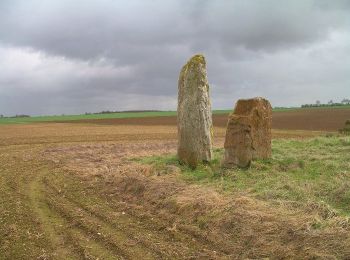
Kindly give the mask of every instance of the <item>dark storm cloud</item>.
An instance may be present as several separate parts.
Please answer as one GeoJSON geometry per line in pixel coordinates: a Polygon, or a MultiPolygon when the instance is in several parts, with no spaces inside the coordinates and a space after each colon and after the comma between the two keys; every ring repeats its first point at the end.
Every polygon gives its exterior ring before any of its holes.
{"type": "Polygon", "coordinates": [[[287,1],[279,5],[274,1],[240,1],[55,1],[14,1],[2,9],[1,41],[20,46],[28,46],[54,54],[83,59],[89,59],[101,56],[108,56],[118,62],[136,63],[143,58],[147,58],[158,52],[167,51],[172,47],[185,44],[191,49],[206,49],[215,48],[230,49],[240,46],[250,49],[271,50],[307,43],[327,37],[330,29],[349,26],[348,12],[337,7],[341,7],[343,2],[332,1],[334,8],[325,8],[333,5],[327,2],[297,1],[287,1]]]}
{"type": "Polygon", "coordinates": [[[295,105],[320,99],[343,97],[347,93],[344,85],[348,85],[349,62],[342,58],[349,54],[350,5],[348,1],[227,1],[114,1],[110,0],[94,1],[54,1],[25,0],[21,1],[0,1],[0,51],[6,59],[0,63],[0,113],[18,113],[27,111],[31,113],[71,113],[107,109],[140,109],[145,108],[174,109],[176,103],[177,79],[180,68],[191,55],[198,52],[204,53],[208,60],[208,74],[212,87],[212,94],[216,108],[231,107],[235,98],[260,95],[269,97],[275,105],[295,105]],[[300,93],[306,88],[310,94],[300,93]],[[42,105],[36,100],[45,100],[42,105]],[[330,93],[329,89],[337,90],[330,93]],[[19,106],[17,100],[22,100],[19,106]]]}

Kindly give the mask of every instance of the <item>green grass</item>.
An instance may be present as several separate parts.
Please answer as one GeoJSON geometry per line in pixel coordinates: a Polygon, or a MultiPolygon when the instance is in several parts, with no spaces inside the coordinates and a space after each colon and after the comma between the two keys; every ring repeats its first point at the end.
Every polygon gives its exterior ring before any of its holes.
{"type": "MultiPolygon", "coordinates": [[[[90,114],[84,115],[86,114],[76,115],[64,115],[42,116],[25,117],[11,118],[0,118],[0,124],[19,124],[41,122],[66,121],[82,120],[97,119],[103,119],[126,118],[139,118],[148,117],[171,116],[176,116],[176,111],[150,111],[146,112],[122,112],[118,113],[98,114],[90,114]]],[[[216,110],[212,112],[215,114],[226,114],[232,111],[230,110],[216,110]]]]}
{"type": "MultiPolygon", "coordinates": [[[[97,119],[103,119],[126,118],[139,118],[148,117],[171,116],[176,116],[176,111],[149,111],[145,112],[125,112],[115,113],[101,114],[97,114],[65,115],[39,116],[28,117],[8,118],[0,118],[0,125],[11,124],[19,124],[41,122],[66,121],[82,120],[97,119]]],[[[308,109],[310,108],[299,108],[293,107],[291,108],[274,108],[273,111],[276,112],[280,112],[300,110],[308,109]]],[[[311,109],[338,109],[343,108],[350,109],[350,105],[348,106],[320,107],[314,107],[311,109]]],[[[229,109],[227,110],[214,110],[212,114],[227,114],[233,111],[229,109]]]]}
{"type": "Polygon", "coordinates": [[[153,112],[123,112],[119,113],[97,114],[92,114],[84,115],[86,114],[76,115],[64,115],[42,116],[11,118],[0,118],[0,124],[17,124],[37,122],[41,122],[64,121],[80,120],[93,119],[100,119],[123,118],[133,118],[146,117],[169,116],[175,116],[177,112],[173,111],[157,111],[153,112]]]}
{"type": "Polygon", "coordinates": [[[214,158],[211,163],[206,165],[202,164],[194,170],[179,163],[175,155],[147,157],[137,159],[142,163],[153,165],[158,172],[170,165],[181,168],[181,178],[189,182],[213,185],[227,192],[241,192],[248,193],[267,201],[292,201],[307,204],[327,205],[341,214],[350,215],[350,137],[329,136],[331,137],[322,137],[306,140],[287,140],[283,139],[273,140],[273,155],[271,159],[254,161],[249,169],[245,170],[239,169],[222,169],[219,164],[223,154],[223,149],[215,149],[214,158]]]}

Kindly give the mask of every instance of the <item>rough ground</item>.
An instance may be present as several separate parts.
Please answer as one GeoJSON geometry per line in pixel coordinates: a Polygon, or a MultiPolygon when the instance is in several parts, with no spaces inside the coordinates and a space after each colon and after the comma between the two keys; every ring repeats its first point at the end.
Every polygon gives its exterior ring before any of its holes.
{"type": "MultiPolygon", "coordinates": [[[[190,258],[211,259],[260,259],[265,257],[278,258],[304,258],[315,259],[350,258],[349,224],[342,219],[330,228],[316,230],[311,226],[318,213],[306,213],[300,210],[270,204],[244,193],[231,196],[211,187],[187,183],[179,177],[178,167],[170,167],[161,172],[150,166],[140,164],[131,159],[137,157],[175,153],[176,128],[169,126],[116,126],[68,124],[5,125],[0,128],[0,259],[186,259],[190,258]]],[[[317,132],[293,131],[274,131],[274,137],[298,137],[303,138],[321,134],[317,132]]],[[[215,147],[222,147],[224,129],[216,128],[215,147]]]]}

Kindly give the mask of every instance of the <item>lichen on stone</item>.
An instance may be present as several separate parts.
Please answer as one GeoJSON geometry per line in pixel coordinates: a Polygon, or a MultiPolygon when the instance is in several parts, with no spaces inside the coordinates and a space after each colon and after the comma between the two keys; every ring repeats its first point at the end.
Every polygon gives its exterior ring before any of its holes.
{"type": "Polygon", "coordinates": [[[211,108],[209,90],[209,84],[207,79],[206,66],[206,62],[203,55],[197,54],[187,61],[187,62],[182,68],[179,76],[178,87],[179,92],[178,97],[178,137],[179,141],[178,148],[178,156],[180,161],[194,168],[202,161],[210,161],[212,156],[212,127],[211,108]]]}
{"type": "Polygon", "coordinates": [[[192,65],[192,66],[202,64],[200,65],[206,66],[206,62],[205,57],[201,54],[197,54],[195,55],[188,60],[188,61],[183,67],[181,71],[181,73],[185,71],[188,67],[192,65]]]}
{"type": "Polygon", "coordinates": [[[195,55],[190,59],[188,63],[192,63],[195,64],[195,63],[199,64],[206,65],[206,61],[204,56],[202,54],[199,54],[195,55]]]}

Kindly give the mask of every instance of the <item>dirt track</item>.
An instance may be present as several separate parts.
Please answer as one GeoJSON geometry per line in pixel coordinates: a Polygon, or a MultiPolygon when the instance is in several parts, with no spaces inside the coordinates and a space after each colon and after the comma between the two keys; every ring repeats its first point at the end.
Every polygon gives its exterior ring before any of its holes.
{"type": "MultiPolygon", "coordinates": [[[[346,120],[350,119],[350,109],[329,109],[302,109],[291,111],[277,112],[273,112],[273,128],[276,129],[301,130],[328,131],[336,131],[343,127],[346,120]]],[[[70,123],[89,123],[105,125],[144,125],[149,126],[153,125],[174,126],[176,125],[176,117],[156,117],[113,119],[80,120],[74,121],[70,121],[70,123]]],[[[227,119],[226,113],[221,115],[213,115],[213,120],[214,126],[221,127],[226,127],[227,119]]]]}

